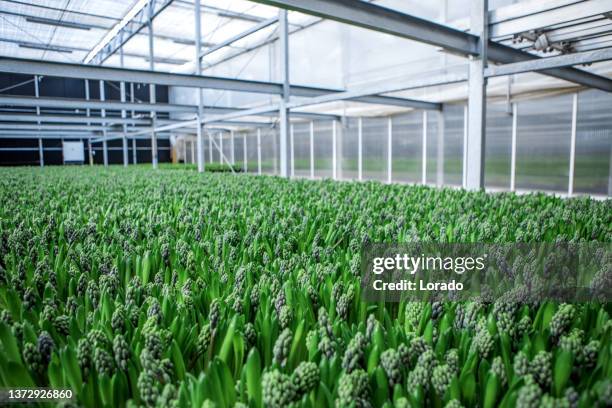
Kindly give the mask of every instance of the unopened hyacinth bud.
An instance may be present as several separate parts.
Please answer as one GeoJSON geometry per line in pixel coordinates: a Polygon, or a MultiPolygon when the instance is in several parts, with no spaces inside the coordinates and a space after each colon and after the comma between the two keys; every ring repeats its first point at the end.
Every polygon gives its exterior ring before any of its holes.
{"type": "Polygon", "coordinates": [[[524,376],[529,374],[529,360],[527,356],[521,351],[519,351],[514,358],[513,366],[515,374],[519,376],[524,376]]]}
{"type": "Polygon", "coordinates": [[[129,359],[131,354],[129,346],[122,334],[117,334],[113,341],[113,351],[117,367],[123,371],[127,371],[129,359]]]}
{"type": "Polygon", "coordinates": [[[299,395],[302,395],[307,393],[314,389],[319,383],[320,374],[319,372],[319,368],[314,362],[310,362],[302,361],[294,371],[292,375],[292,380],[299,395]]]}
{"type": "Polygon", "coordinates": [[[94,364],[99,375],[106,375],[111,378],[115,370],[115,365],[113,359],[109,353],[105,350],[100,348],[96,348],[94,354],[94,364]]]}
{"type": "Polygon", "coordinates": [[[387,349],[381,354],[380,358],[380,362],[387,376],[389,382],[389,386],[393,388],[395,384],[401,383],[401,360],[399,355],[395,349],[387,349]]]}
{"type": "Polygon", "coordinates": [[[445,361],[453,373],[457,374],[459,371],[459,354],[457,349],[451,349],[449,350],[448,350],[445,356],[445,361]]]}
{"type": "Polygon", "coordinates": [[[412,356],[417,356],[417,357],[423,354],[428,350],[430,350],[430,347],[425,340],[421,337],[416,337],[411,340],[410,345],[410,351],[412,356]]]}
{"type": "Polygon", "coordinates": [[[197,350],[200,355],[204,355],[207,351],[209,347],[212,340],[212,332],[209,324],[205,324],[200,331],[197,342],[197,350]]]}
{"type": "Polygon", "coordinates": [[[478,352],[481,358],[485,359],[492,352],[494,344],[494,340],[483,321],[478,326],[472,345],[474,349],[478,352]]]}
{"type": "Polygon", "coordinates": [[[444,407],[445,408],[462,408],[464,407],[458,399],[450,399],[444,407]]]}
{"type": "Polygon", "coordinates": [[[410,353],[410,349],[408,345],[404,343],[400,343],[397,348],[398,354],[400,358],[401,362],[404,367],[408,367],[410,364],[411,355],[410,353]]]}
{"type": "Polygon", "coordinates": [[[338,397],[336,401],[336,407],[339,408],[352,406],[358,408],[368,408],[372,406],[369,400],[369,395],[370,391],[369,386],[369,381],[367,373],[363,369],[358,369],[349,374],[347,372],[340,377],[338,385],[338,397]]]}
{"type": "Polygon", "coordinates": [[[571,325],[572,321],[574,318],[576,312],[574,306],[570,304],[562,304],[553,316],[550,322],[550,332],[552,337],[557,338],[566,332],[571,325]]]}
{"type": "Polygon", "coordinates": [[[125,310],[123,306],[119,305],[114,311],[111,318],[111,325],[113,332],[118,333],[122,333],[125,328],[125,310]]]}
{"type": "Polygon", "coordinates": [[[40,354],[42,363],[46,366],[50,361],[52,352],[55,347],[55,343],[47,331],[42,331],[37,340],[37,347],[40,354]]]}
{"type": "Polygon", "coordinates": [[[262,391],[264,406],[272,408],[284,408],[290,405],[296,398],[296,388],[290,377],[276,369],[265,373],[262,375],[262,391]]]}
{"type": "Polygon", "coordinates": [[[551,384],[552,376],[552,353],[545,351],[540,351],[532,360],[529,365],[529,370],[532,375],[534,379],[539,385],[545,389],[549,388],[551,384]]]}
{"type": "Polygon", "coordinates": [[[219,301],[215,298],[211,303],[209,313],[209,319],[210,325],[212,330],[215,330],[218,324],[221,312],[220,307],[219,301]]]}
{"type": "Polygon", "coordinates": [[[93,348],[110,348],[110,342],[106,335],[102,331],[98,329],[94,329],[87,334],[87,338],[89,342],[93,348]]]}
{"type": "Polygon", "coordinates": [[[42,358],[38,349],[34,344],[30,343],[25,343],[23,350],[23,358],[25,363],[29,370],[35,373],[43,373],[45,366],[42,361],[42,358]]]}
{"type": "Polygon", "coordinates": [[[431,380],[432,385],[438,396],[443,397],[451,382],[454,375],[453,371],[450,368],[447,364],[437,365],[433,370],[431,380]]]}
{"type": "Polygon", "coordinates": [[[359,367],[364,357],[367,344],[367,341],[365,337],[361,332],[357,332],[353,338],[352,338],[347,347],[344,356],[343,355],[342,367],[348,374],[359,367]]]}
{"type": "Polygon", "coordinates": [[[249,322],[245,324],[244,329],[244,334],[246,342],[248,348],[252,347],[256,345],[257,339],[257,334],[254,325],[249,322]]]}
{"type": "Polygon", "coordinates": [[[498,356],[494,358],[490,368],[490,372],[498,377],[500,381],[502,386],[505,386],[507,382],[507,378],[505,369],[502,358],[498,356]]]}
{"type": "Polygon", "coordinates": [[[284,329],[280,334],[275,343],[273,349],[274,361],[282,367],[284,367],[286,364],[292,340],[292,333],[290,329],[284,329]]]}
{"type": "Polygon", "coordinates": [[[160,393],[158,386],[158,382],[155,377],[153,373],[147,370],[144,370],[140,372],[137,382],[138,389],[141,399],[145,402],[146,406],[151,407],[155,406],[155,403],[160,393]]]}
{"type": "Polygon", "coordinates": [[[292,314],[291,310],[287,305],[283,305],[280,309],[279,317],[279,321],[281,328],[285,329],[289,327],[291,323],[292,319],[292,314]]]}
{"type": "Polygon", "coordinates": [[[407,384],[409,389],[415,389],[419,387],[419,386],[426,390],[428,389],[429,385],[430,372],[428,372],[426,368],[418,364],[408,375],[407,384]]]}
{"type": "Polygon", "coordinates": [[[89,374],[92,362],[92,349],[89,341],[85,338],[81,338],[78,342],[77,349],[77,357],[78,363],[84,378],[86,378],[89,374]]]}
{"type": "Polygon", "coordinates": [[[366,330],[366,338],[371,341],[372,335],[372,334],[378,324],[378,322],[374,314],[370,314],[367,319],[366,330]]]}
{"type": "Polygon", "coordinates": [[[587,368],[591,368],[596,365],[597,359],[600,349],[600,340],[592,340],[587,344],[585,345],[578,356],[578,363],[583,367],[587,368]]]}
{"type": "Polygon", "coordinates": [[[69,335],[70,329],[70,319],[68,316],[64,315],[60,315],[55,318],[53,322],[54,327],[58,334],[65,336],[69,335]]]}
{"type": "Polygon", "coordinates": [[[539,408],[542,395],[542,391],[538,385],[535,382],[527,380],[525,385],[522,386],[519,390],[516,405],[517,408],[539,408]]]}

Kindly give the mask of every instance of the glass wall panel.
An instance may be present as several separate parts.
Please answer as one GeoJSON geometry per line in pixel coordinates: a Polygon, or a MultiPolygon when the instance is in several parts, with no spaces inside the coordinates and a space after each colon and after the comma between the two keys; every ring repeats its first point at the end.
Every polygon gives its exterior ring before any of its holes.
{"type": "Polygon", "coordinates": [[[566,192],[568,184],[570,142],[572,114],[572,95],[563,95],[523,101],[518,104],[517,147],[516,172],[516,189],[543,190],[566,192]]]}
{"type": "Polygon", "coordinates": [[[278,148],[277,131],[273,128],[261,128],[261,163],[262,173],[271,174],[278,174],[278,148]]]}
{"type": "Polygon", "coordinates": [[[387,125],[388,121],[387,117],[364,117],[362,123],[363,160],[363,178],[376,180],[387,181],[387,125]]]}
{"type": "Polygon", "coordinates": [[[612,156],[612,94],[595,90],[589,90],[579,94],[578,105],[574,179],[574,193],[582,193],[612,195],[610,189],[610,175],[612,170],[610,161],[612,156]]]}
{"type": "Polygon", "coordinates": [[[393,116],[392,123],[393,134],[392,137],[392,153],[393,157],[392,168],[392,177],[393,181],[417,183],[421,183],[422,165],[422,127],[423,115],[421,111],[414,111],[409,113],[393,116]]]}
{"type": "MultiPolygon", "coordinates": [[[[510,190],[511,160],[512,130],[512,108],[505,103],[494,103],[488,102],[486,108],[486,129],[485,152],[485,187],[510,190]]],[[[523,108],[519,104],[519,109],[523,108]]]]}
{"type": "Polygon", "coordinates": [[[463,165],[463,148],[464,126],[464,105],[450,104],[444,106],[444,185],[454,185],[458,186],[462,185],[463,165]]]}
{"type": "Polygon", "coordinates": [[[223,164],[231,163],[232,161],[233,148],[232,143],[233,143],[229,131],[222,133],[222,149],[224,157],[222,160],[223,164]]]}
{"type": "Polygon", "coordinates": [[[258,173],[258,164],[257,141],[257,131],[258,130],[254,129],[249,131],[247,137],[247,171],[250,173],[258,173]]]}
{"type": "Polygon", "coordinates": [[[332,161],[333,146],[332,143],[333,139],[332,135],[333,121],[314,121],[314,159],[315,177],[319,177],[324,178],[333,176],[332,161]]]}
{"type": "Polygon", "coordinates": [[[234,163],[236,167],[240,168],[244,168],[244,153],[243,155],[244,149],[244,132],[234,132],[234,163]]]}
{"type": "Polygon", "coordinates": [[[340,167],[341,171],[341,178],[348,180],[358,180],[358,118],[347,118],[342,129],[341,152],[341,163],[340,167]]]}
{"type": "Polygon", "coordinates": [[[427,184],[436,184],[437,180],[437,160],[438,138],[438,126],[439,114],[433,111],[429,111],[427,117],[427,155],[426,178],[427,184]]]}
{"type": "Polygon", "coordinates": [[[293,128],[294,170],[295,177],[310,177],[310,122],[297,122],[292,124],[293,128]]]}

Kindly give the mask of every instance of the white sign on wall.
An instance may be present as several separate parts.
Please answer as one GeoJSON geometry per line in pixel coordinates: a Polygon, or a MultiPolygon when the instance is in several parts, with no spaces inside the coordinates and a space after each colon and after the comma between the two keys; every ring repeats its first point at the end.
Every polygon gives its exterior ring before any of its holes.
{"type": "Polygon", "coordinates": [[[82,141],[75,141],[69,142],[63,141],[63,159],[64,163],[84,163],[84,145],[82,141]]]}

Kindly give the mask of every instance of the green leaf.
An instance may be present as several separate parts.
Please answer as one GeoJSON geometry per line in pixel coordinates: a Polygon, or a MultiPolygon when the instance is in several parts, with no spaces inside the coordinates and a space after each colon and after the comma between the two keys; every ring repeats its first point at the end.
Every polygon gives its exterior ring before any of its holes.
{"type": "Polygon", "coordinates": [[[184,378],[186,369],[185,368],[185,364],[183,359],[183,355],[180,350],[175,340],[173,340],[171,346],[171,359],[173,363],[178,379],[182,381],[184,378]]]}
{"type": "Polygon", "coordinates": [[[261,375],[261,366],[259,354],[256,348],[252,348],[247,358],[246,367],[245,365],[246,370],[247,388],[250,399],[256,408],[262,408],[262,402],[261,375]]]}
{"type": "Polygon", "coordinates": [[[554,365],[553,374],[553,382],[555,394],[557,397],[561,397],[572,372],[573,360],[573,354],[569,351],[564,349],[560,349],[556,357],[554,365]]]}
{"type": "Polygon", "coordinates": [[[0,322],[0,340],[2,344],[3,351],[5,352],[7,360],[14,363],[18,364],[22,363],[21,357],[17,343],[15,338],[12,333],[11,329],[8,325],[3,322],[0,322]]]}
{"type": "Polygon", "coordinates": [[[492,408],[496,406],[497,399],[498,399],[501,388],[501,382],[497,375],[491,374],[488,378],[485,389],[484,396],[484,401],[483,408],[492,408]]]}

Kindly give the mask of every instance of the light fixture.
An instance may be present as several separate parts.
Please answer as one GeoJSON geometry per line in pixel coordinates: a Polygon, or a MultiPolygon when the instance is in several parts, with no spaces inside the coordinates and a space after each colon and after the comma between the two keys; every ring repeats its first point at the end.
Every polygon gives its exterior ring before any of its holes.
{"type": "Polygon", "coordinates": [[[32,16],[28,16],[30,17],[26,17],[26,21],[28,22],[41,24],[71,28],[83,30],[91,30],[92,26],[80,23],[65,21],[40,17],[32,16]]]}

